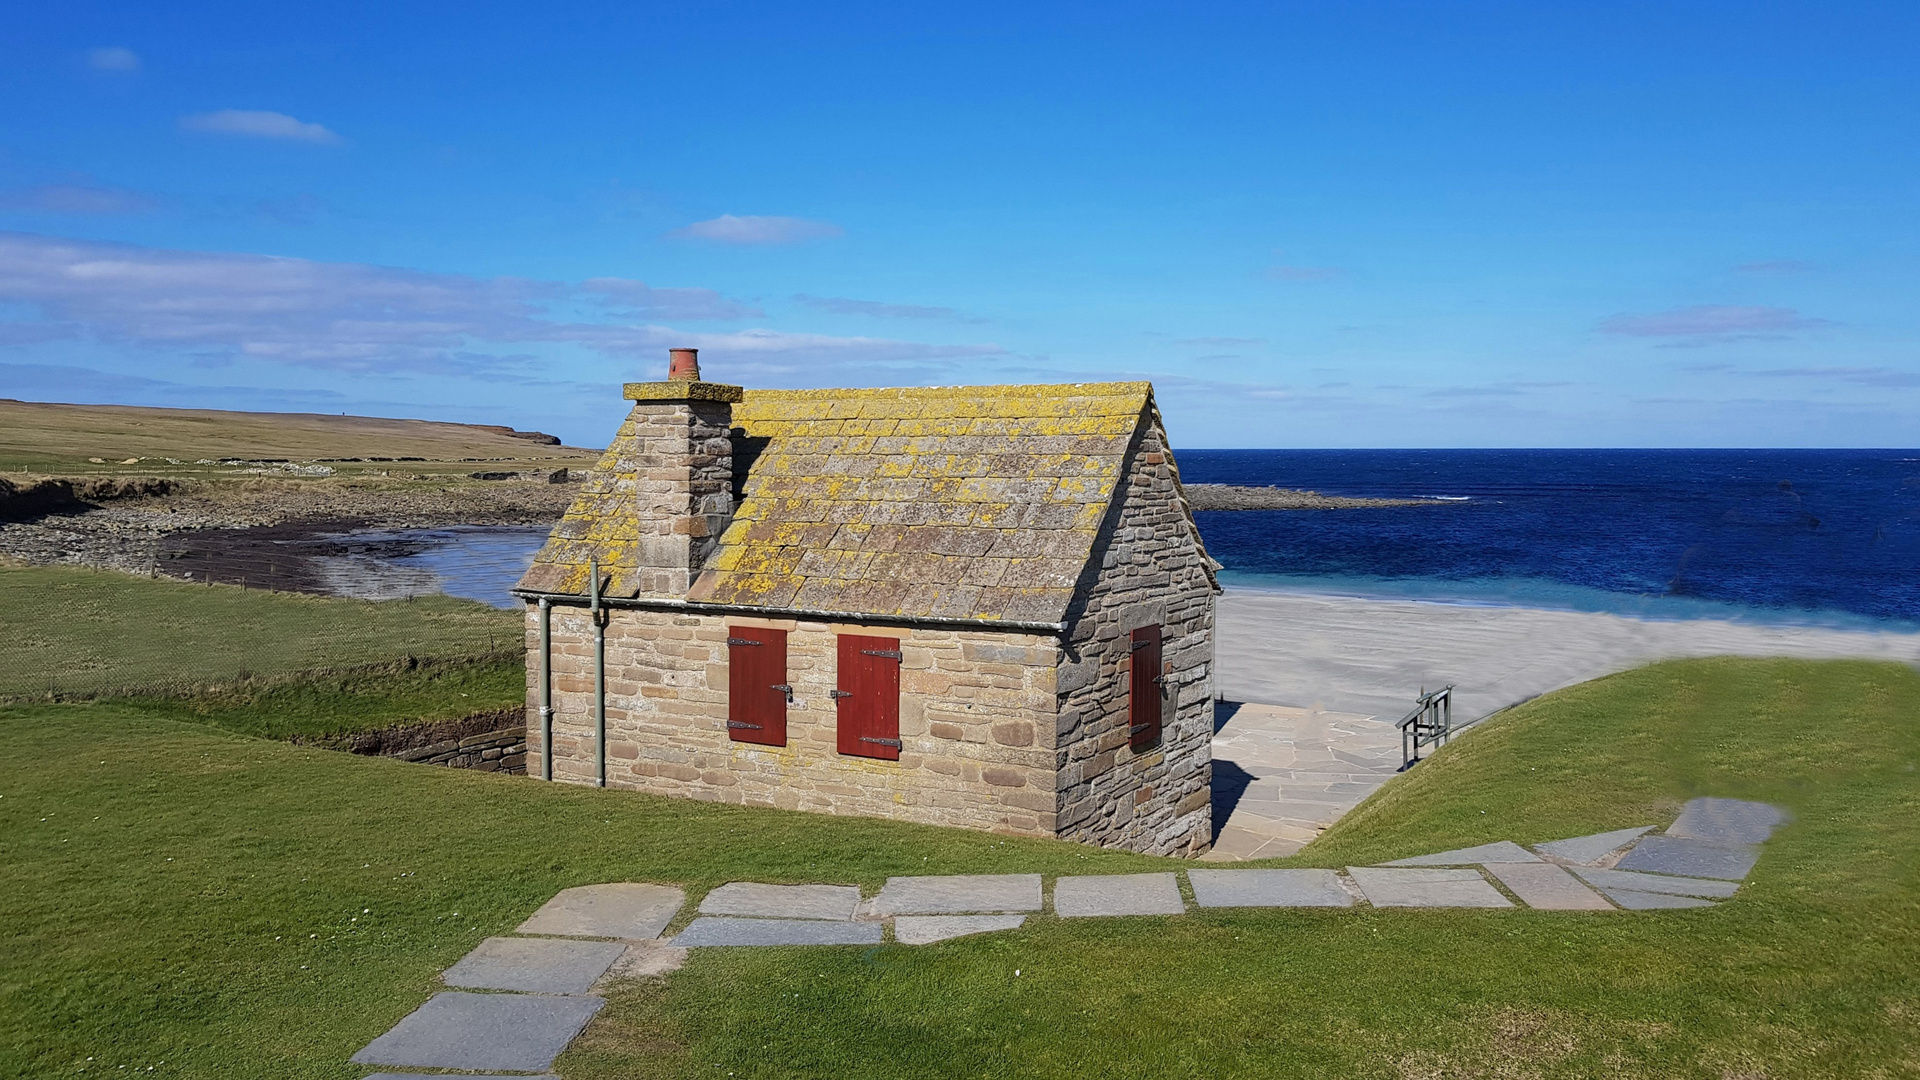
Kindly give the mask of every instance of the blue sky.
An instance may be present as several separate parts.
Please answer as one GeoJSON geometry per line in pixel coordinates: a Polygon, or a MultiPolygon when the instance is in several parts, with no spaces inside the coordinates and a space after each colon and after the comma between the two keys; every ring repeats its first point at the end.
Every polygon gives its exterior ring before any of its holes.
{"type": "Polygon", "coordinates": [[[1178,446],[1914,446],[1920,425],[1920,66],[1912,62],[1920,6],[1827,4],[952,5],[481,5],[117,5],[77,2],[14,10],[0,60],[0,397],[435,417],[541,428],[583,445],[604,442],[621,412],[619,381],[663,376],[668,345],[698,345],[707,377],[762,387],[1152,379],[1178,446]]]}

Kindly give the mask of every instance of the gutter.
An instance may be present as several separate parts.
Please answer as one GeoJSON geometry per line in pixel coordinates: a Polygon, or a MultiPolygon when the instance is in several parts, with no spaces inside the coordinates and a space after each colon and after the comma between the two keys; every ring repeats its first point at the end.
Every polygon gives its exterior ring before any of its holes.
{"type": "MultiPolygon", "coordinates": [[[[680,600],[645,598],[619,598],[601,595],[596,602],[602,607],[755,618],[788,617],[889,626],[919,626],[1029,632],[1059,635],[1067,631],[1066,622],[1016,621],[928,616],[893,616],[843,611],[782,607],[752,607],[698,603],[680,600]]],[[[511,594],[525,601],[574,606],[593,603],[594,599],[573,594],[560,594],[514,589],[511,594]]]]}

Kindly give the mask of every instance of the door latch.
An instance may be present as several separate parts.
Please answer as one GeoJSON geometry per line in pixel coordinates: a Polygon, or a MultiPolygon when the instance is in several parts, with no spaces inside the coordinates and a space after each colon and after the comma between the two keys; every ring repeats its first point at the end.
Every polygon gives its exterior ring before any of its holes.
{"type": "Polygon", "coordinates": [[[774,684],[770,688],[783,693],[788,704],[791,705],[794,699],[794,691],[792,686],[788,684],[774,684]]]}
{"type": "Polygon", "coordinates": [[[833,689],[829,691],[829,697],[833,699],[848,698],[855,696],[850,692],[837,689],[833,689]]]}

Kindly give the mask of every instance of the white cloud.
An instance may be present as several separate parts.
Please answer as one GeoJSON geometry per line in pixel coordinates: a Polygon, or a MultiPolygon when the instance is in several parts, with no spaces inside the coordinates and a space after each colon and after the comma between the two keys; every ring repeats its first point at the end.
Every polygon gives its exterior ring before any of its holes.
{"type": "Polygon", "coordinates": [[[0,192],[0,208],[19,209],[43,213],[86,215],[107,215],[142,212],[153,208],[156,202],[148,196],[132,190],[80,181],[69,183],[48,184],[0,192]]]}
{"type": "Polygon", "coordinates": [[[693,288],[656,288],[639,281],[614,277],[591,278],[581,284],[581,291],[598,297],[609,306],[621,309],[621,313],[645,317],[699,320],[726,320],[763,316],[763,312],[755,307],[727,299],[714,290],[693,288]]]}
{"type": "Polygon", "coordinates": [[[182,117],[180,126],[186,130],[219,134],[329,144],[341,142],[340,136],[320,124],[301,121],[291,116],[277,112],[254,110],[222,109],[213,112],[182,117]]]}
{"type": "Polygon", "coordinates": [[[832,223],[792,217],[747,215],[740,216],[729,214],[690,224],[667,234],[671,238],[696,240],[731,245],[781,245],[837,237],[844,234],[844,229],[832,223]]]}
{"type": "Polygon", "coordinates": [[[419,372],[477,377],[521,376],[537,362],[533,357],[490,353],[483,346],[501,344],[571,344],[620,359],[665,367],[664,349],[685,344],[710,350],[716,378],[812,382],[831,377],[871,385],[871,365],[883,365],[891,376],[945,374],[966,358],[1000,355],[1004,351],[992,344],[941,345],[876,338],[794,334],[765,329],[700,334],[653,323],[565,322],[549,318],[541,303],[572,299],[623,307],[642,301],[683,318],[715,316],[733,303],[706,289],[657,289],[626,279],[596,278],[580,286],[506,278],[485,279],[377,266],[242,254],[185,252],[16,233],[0,233],[0,304],[28,306],[40,319],[0,322],[0,342],[28,343],[66,337],[195,354],[209,360],[240,359],[355,373],[419,372]]]}
{"type": "Polygon", "coordinates": [[[1796,331],[1831,325],[1830,321],[1802,316],[1795,310],[1775,307],[1723,305],[1697,305],[1644,315],[1618,314],[1603,320],[1598,326],[1602,332],[1616,335],[1686,339],[1701,343],[1786,337],[1796,331]]]}
{"type": "Polygon", "coordinates": [[[137,72],[141,67],[141,61],[138,55],[131,49],[119,46],[94,48],[87,51],[87,59],[89,66],[94,70],[103,72],[124,73],[137,72]]]}

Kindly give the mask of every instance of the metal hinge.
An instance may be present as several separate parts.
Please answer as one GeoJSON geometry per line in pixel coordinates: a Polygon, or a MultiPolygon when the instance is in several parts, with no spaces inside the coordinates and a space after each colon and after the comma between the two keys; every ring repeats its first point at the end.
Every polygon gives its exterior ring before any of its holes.
{"type": "Polygon", "coordinates": [[[837,689],[828,690],[830,699],[849,698],[855,695],[850,692],[837,689]]]}
{"type": "Polygon", "coordinates": [[[1131,642],[1130,651],[1138,650],[1155,644],[1155,642],[1148,640],[1139,640],[1131,642]]]}
{"type": "Polygon", "coordinates": [[[759,646],[764,644],[763,642],[747,639],[729,637],[726,643],[730,646],[759,646]]]}
{"type": "Polygon", "coordinates": [[[903,661],[903,655],[901,651],[897,650],[861,650],[861,654],[886,658],[898,661],[903,661]]]}
{"type": "Polygon", "coordinates": [[[763,730],[761,725],[729,720],[726,725],[730,729],[746,729],[763,730]]]}
{"type": "Polygon", "coordinates": [[[1155,725],[1151,723],[1144,724],[1132,725],[1130,728],[1130,734],[1135,734],[1152,729],[1155,725]]]}
{"type": "Polygon", "coordinates": [[[897,749],[903,749],[903,742],[898,739],[881,738],[862,736],[858,741],[868,742],[891,747],[897,749]]]}

